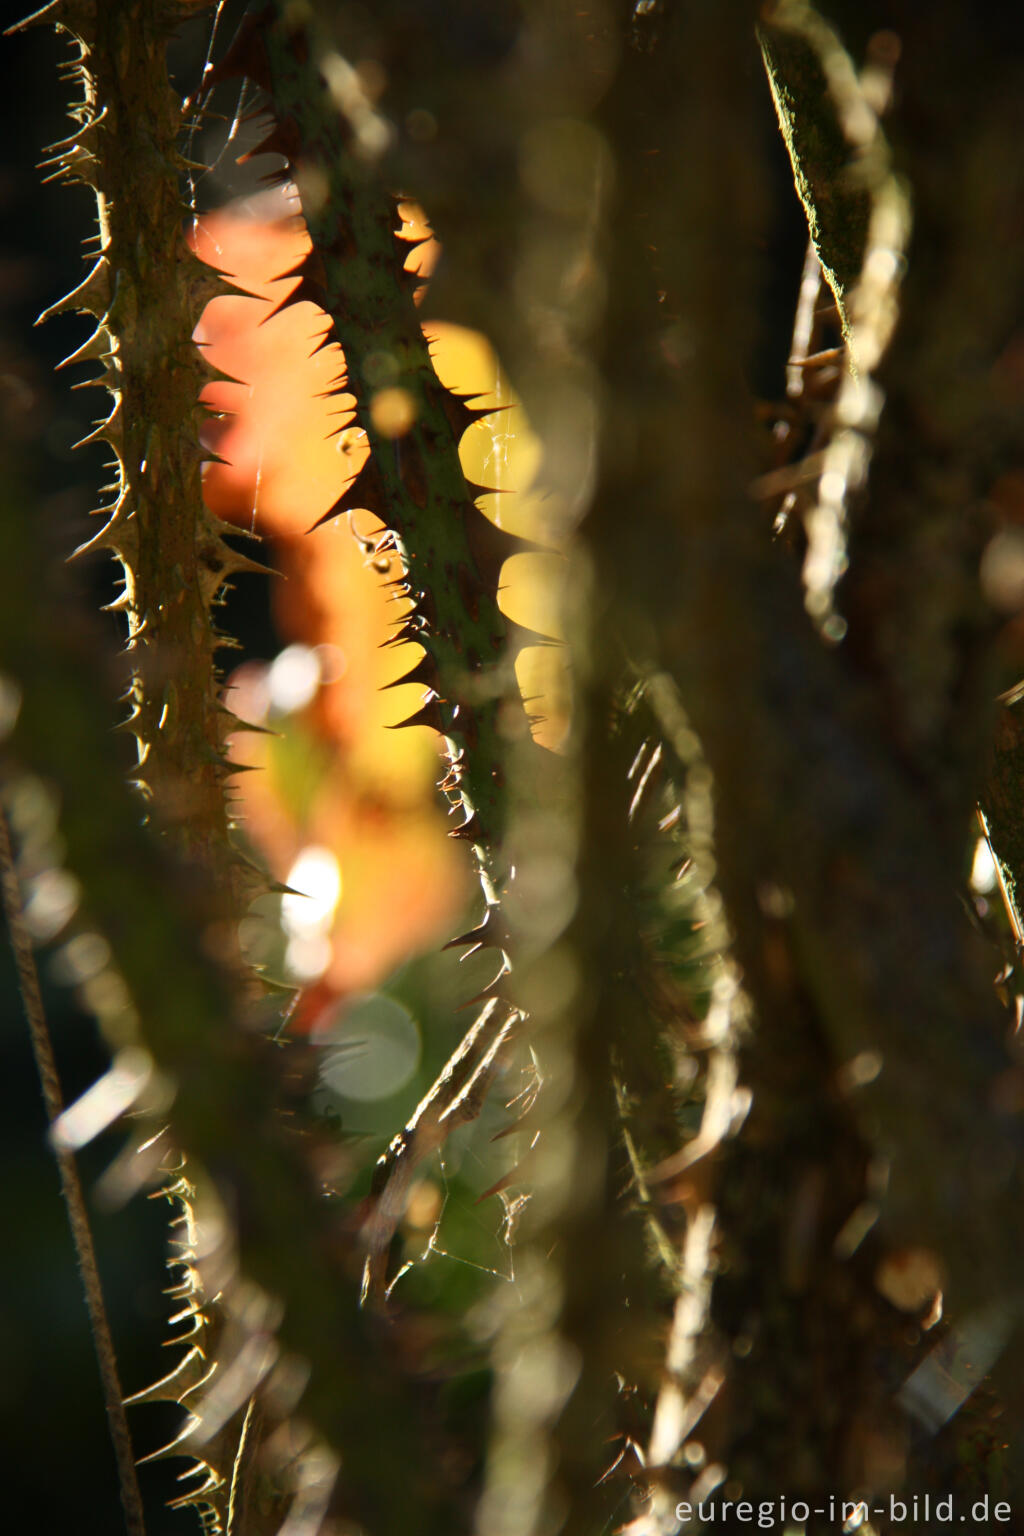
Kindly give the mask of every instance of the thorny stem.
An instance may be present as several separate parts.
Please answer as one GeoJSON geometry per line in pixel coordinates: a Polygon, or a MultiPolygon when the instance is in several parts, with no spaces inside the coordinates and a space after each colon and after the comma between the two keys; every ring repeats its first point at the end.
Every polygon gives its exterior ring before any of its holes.
{"type": "Polygon", "coordinates": [[[371,453],[359,475],[320,521],[365,508],[386,525],[377,550],[396,549],[402,568],[401,593],[411,601],[395,640],[414,640],[426,653],[404,680],[424,685],[424,705],[403,725],[430,725],[445,738],[450,769],[441,787],[464,818],[452,834],[472,844],[486,906],[483,923],[460,943],[493,948],[500,963],[475,1021],[409,1124],[395,1137],[380,1163],[374,1187],[374,1210],[363,1236],[368,1248],[362,1298],[384,1299],[390,1241],[401,1218],[414,1170],[459,1123],[477,1115],[523,1018],[522,1010],[496,990],[509,967],[497,912],[512,877],[507,845],[510,795],[508,780],[509,742],[527,731],[507,650],[512,628],[498,607],[501,564],[519,545],[480,512],[474,500],[487,489],[468,482],[461,466],[458,440],[475,419],[487,413],[441,386],[413,299],[417,278],[403,266],[412,246],[396,235],[397,205],[376,165],[375,116],[337,54],[330,90],[318,68],[316,34],[297,24],[289,7],[276,4],[247,19],[221,68],[246,72],[268,90],[274,126],[260,148],[285,155],[300,195],[313,250],[291,274],[301,280],[284,303],[312,300],[324,308],[344,355],[345,373],[333,393],[353,400],[354,419],[366,434],[371,453]]]}

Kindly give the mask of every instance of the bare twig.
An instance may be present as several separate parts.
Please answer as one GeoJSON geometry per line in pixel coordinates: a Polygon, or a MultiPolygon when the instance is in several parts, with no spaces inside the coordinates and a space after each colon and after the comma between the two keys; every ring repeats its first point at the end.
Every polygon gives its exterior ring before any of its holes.
{"type": "Polygon", "coordinates": [[[368,1252],[364,1267],[361,1300],[364,1305],[370,1297],[381,1303],[385,1297],[388,1249],[407,1206],[414,1173],[426,1158],[439,1149],[456,1126],[478,1117],[489,1088],[504,1064],[523,1014],[496,996],[488,1000],[403,1130],[398,1133],[378,1162],[372,1192],[373,1208],[362,1230],[368,1252]]]}

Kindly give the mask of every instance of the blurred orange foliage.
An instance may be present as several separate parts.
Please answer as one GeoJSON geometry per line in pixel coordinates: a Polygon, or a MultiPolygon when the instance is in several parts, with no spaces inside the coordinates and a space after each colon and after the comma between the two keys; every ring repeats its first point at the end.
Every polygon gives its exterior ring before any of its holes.
{"type": "Polygon", "coordinates": [[[245,829],[276,878],[286,882],[305,848],[328,850],[337,858],[341,885],[328,930],[329,948],[292,946],[293,970],[335,997],[372,988],[404,958],[449,933],[473,887],[465,849],[447,838],[434,787],[439,774],[439,742],[428,729],[389,730],[417,706],[415,688],[381,689],[410,665],[409,653],[383,648],[397,612],[383,583],[399,572],[372,568],[344,518],[306,534],[352,479],[366,456],[365,438],[353,429],[330,435],[350,419],[350,398],[327,395],[345,369],[336,343],[315,350],[327,327],[324,315],[308,303],[297,304],[267,318],[268,308],[295,284],[274,281],[309,249],[305,228],[276,193],[204,217],[196,230],[196,251],[257,297],[220,298],[210,303],[197,336],[212,364],[244,384],[217,382],[203,392],[210,407],[230,414],[211,422],[207,444],[227,462],[208,465],[204,492],[212,512],[271,543],[270,561],[282,574],[273,591],[274,616],[283,641],[308,648],[320,664],[319,685],[290,709],[287,689],[275,708],[272,668],[249,662],[231,677],[229,702],[242,719],[268,726],[276,735],[239,732],[230,743],[234,761],[266,771],[242,774],[236,784],[245,829]]]}
{"type": "MultiPolygon", "coordinates": [[[[229,679],[230,705],[238,716],[275,734],[236,733],[231,744],[232,760],[263,772],[241,774],[237,782],[238,817],[276,879],[302,887],[301,871],[336,859],[338,879],[328,893],[313,891],[304,941],[300,905],[288,957],[293,978],[317,983],[316,996],[331,999],[374,988],[401,960],[449,935],[474,891],[467,850],[448,838],[436,791],[441,743],[429,728],[392,729],[417,709],[423,693],[416,685],[386,687],[416,660],[417,647],[382,648],[406,604],[385,585],[401,574],[396,558],[374,557],[369,543],[382,526],[366,512],[308,531],[351,482],[367,456],[366,436],[352,423],[352,398],[343,393],[344,361],[323,313],[306,301],[273,311],[296,281],[279,279],[310,247],[292,188],[248,198],[197,221],[196,252],[254,297],[221,297],[209,304],[195,338],[213,364],[236,381],[208,384],[203,397],[213,413],[204,441],[218,459],[207,464],[204,495],[212,512],[270,543],[270,561],[284,578],[274,584],[273,615],[287,650],[275,666],[248,662],[229,679]]],[[[536,463],[535,442],[508,410],[470,429],[462,443],[467,472],[515,490],[536,463]]],[[[426,328],[443,382],[505,405],[510,398],[488,344],[473,332],[434,323],[426,328]]],[[[550,632],[558,625],[550,585],[528,567],[541,556],[514,559],[520,621],[550,632]]],[[[536,539],[538,520],[525,495],[506,497],[502,523],[536,539]]],[[[545,688],[532,648],[516,663],[521,685],[533,696],[545,688]]],[[[554,706],[538,735],[555,746],[565,723],[554,706]]],[[[437,247],[418,246],[415,263],[427,271],[437,247]]],[[[409,234],[417,222],[415,210],[404,209],[409,234]]]]}

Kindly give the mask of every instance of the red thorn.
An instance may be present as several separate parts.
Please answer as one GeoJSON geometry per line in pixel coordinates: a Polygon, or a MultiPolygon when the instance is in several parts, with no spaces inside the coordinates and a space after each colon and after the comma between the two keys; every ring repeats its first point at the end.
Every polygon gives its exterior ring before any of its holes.
{"type": "MultiPolygon", "coordinates": [[[[335,330],[333,320],[327,328],[314,347],[310,355],[312,357],[329,346],[338,345],[338,339],[335,330]]],[[[346,391],[333,389],[328,393],[345,393],[346,391]]]]}
{"type": "Polygon", "coordinates": [[[436,662],[429,654],[425,654],[413,667],[409,672],[382,686],[384,690],[407,684],[417,683],[429,688],[432,692],[437,693],[438,675],[436,662]]]}
{"type": "Polygon", "coordinates": [[[515,554],[539,551],[540,547],[518,537],[499,527],[474,509],[475,515],[468,516],[464,521],[465,534],[477,570],[485,585],[492,595],[497,591],[504,562],[515,554]]]}
{"type": "Polygon", "coordinates": [[[367,460],[348,488],[328,510],[307,531],[311,531],[345,512],[360,510],[367,511],[383,520],[386,508],[384,487],[375,461],[372,457],[367,460]]]}
{"type": "MultiPolygon", "coordinates": [[[[349,399],[353,398],[347,387],[347,376],[343,374],[334,379],[330,386],[322,391],[315,392],[314,398],[326,400],[331,399],[348,397],[349,399]]],[[[352,418],[352,409],[350,406],[349,413],[350,421],[352,418]]]]}
{"type": "Polygon", "coordinates": [[[380,643],[379,648],[393,647],[405,644],[411,641],[419,643],[422,638],[422,626],[410,618],[406,618],[401,624],[395,635],[380,643]]]}
{"type": "Polygon", "coordinates": [[[441,394],[441,404],[454,436],[459,440],[467,429],[477,421],[497,412],[511,409],[509,405],[478,407],[471,405],[472,401],[482,398],[481,394],[461,395],[443,388],[441,394]]]}
{"type": "Polygon", "coordinates": [[[304,275],[296,286],[267,313],[262,316],[259,325],[264,324],[286,308],[301,302],[310,302],[326,312],[328,305],[327,294],[322,285],[308,275],[304,275]]]}
{"type": "Polygon", "coordinates": [[[467,955],[462,958],[466,958],[484,946],[485,940],[478,936],[484,931],[484,924],[479,927],[471,930],[450,940],[441,947],[445,950],[467,946],[467,955]]]}
{"type": "Polygon", "coordinates": [[[326,273],[322,260],[316,251],[310,250],[290,268],[277,275],[276,281],[281,281],[292,278],[311,279],[322,287],[326,284],[326,273]]]}
{"type": "Polygon", "coordinates": [[[509,646],[517,650],[530,646],[561,646],[563,642],[555,638],[518,624],[505,618],[505,624],[507,637],[509,646]]]}
{"type": "Polygon", "coordinates": [[[499,495],[507,494],[509,488],[495,487],[489,487],[466,479],[466,483],[471,496],[474,500],[480,496],[496,494],[499,495]]]}
{"type": "Polygon", "coordinates": [[[496,907],[489,905],[482,920],[477,926],[450,940],[443,946],[444,950],[467,946],[467,953],[464,958],[482,948],[495,948],[501,951],[504,957],[506,938],[496,907]]]}
{"type": "Polygon", "coordinates": [[[442,735],[444,728],[437,696],[433,694],[424,705],[409,718],[389,728],[392,729],[401,729],[406,727],[423,725],[428,726],[442,735]]]}

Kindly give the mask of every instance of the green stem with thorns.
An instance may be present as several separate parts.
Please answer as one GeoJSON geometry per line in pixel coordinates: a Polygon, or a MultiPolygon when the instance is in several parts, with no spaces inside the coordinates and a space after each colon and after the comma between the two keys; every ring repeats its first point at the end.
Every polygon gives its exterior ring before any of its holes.
{"type": "Polygon", "coordinates": [[[316,70],[311,35],[290,23],[286,6],[270,8],[247,21],[220,71],[241,70],[270,92],[273,127],[258,150],[283,154],[298,187],[313,250],[289,275],[301,279],[283,303],[311,300],[325,309],[344,354],[346,373],[335,393],[354,397],[354,417],[369,439],[370,456],[356,480],[319,521],[364,508],[384,521],[404,566],[404,590],[412,602],[394,641],[415,640],[427,655],[405,678],[426,688],[425,704],[407,723],[433,726],[449,744],[450,768],[444,787],[465,818],[453,835],[473,843],[489,905],[497,899],[508,874],[502,858],[510,815],[504,765],[509,737],[527,729],[507,652],[513,629],[498,607],[498,583],[503,560],[525,546],[486,518],[474,503],[488,488],[469,484],[461,466],[458,443],[464,430],[486,412],[445,389],[435,371],[413,298],[419,279],[404,266],[414,245],[397,235],[397,203],[378,173],[373,134],[354,105],[345,116],[342,91],[332,92],[316,70]]]}
{"type": "Polygon", "coordinates": [[[244,72],[269,93],[273,126],[257,151],[284,155],[301,197],[313,251],[288,275],[300,279],[283,304],[312,300],[325,310],[344,355],[346,372],[334,392],[354,399],[354,417],[369,441],[370,455],[354,482],[319,521],[365,508],[389,529],[377,549],[397,548],[404,570],[399,592],[412,602],[393,639],[418,643],[426,654],[401,681],[424,685],[425,703],[404,725],[428,725],[443,734],[450,767],[441,787],[464,818],[452,834],[472,844],[486,904],[482,924],[454,943],[495,949],[500,958],[498,973],[482,995],[483,1008],[444,1071],[381,1161],[374,1187],[375,1209],[364,1235],[369,1251],[364,1294],[384,1295],[388,1248],[417,1166],[443,1143],[454,1126],[478,1115],[490,1084],[501,1068],[523,1013],[496,990],[510,966],[498,910],[511,874],[507,845],[510,811],[507,762],[510,742],[525,737],[529,726],[517,693],[509,648],[516,630],[498,607],[498,586],[503,561],[526,546],[483,516],[474,501],[487,490],[466,480],[458,444],[467,427],[487,413],[446,389],[437,377],[414,301],[418,278],[404,267],[413,246],[397,234],[398,208],[376,165],[375,118],[354,82],[332,91],[317,70],[312,35],[289,19],[287,7],[272,6],[247,19],[218,73],[244,72]]]}

